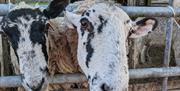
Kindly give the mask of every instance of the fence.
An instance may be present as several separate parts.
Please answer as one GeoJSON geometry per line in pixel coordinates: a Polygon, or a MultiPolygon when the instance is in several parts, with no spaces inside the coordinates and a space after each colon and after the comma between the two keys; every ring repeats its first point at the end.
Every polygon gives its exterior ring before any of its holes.
{"type": "MultiPolygon", "coordinates": [[[[123,9],[132,17],[139,16],[154,17],[152,16],[161,17],[167,17],[170,19],[166,22],[168,23],[166,29],[166,44],[164,58],[164,67],[160,68],[152,68],[134,69],[130,69],[130,79],[136,79],[153,77],[155,78],[164,77],[163,83],[162,86],[162,91],[167,91],[167,78],[171,76],[180,76],[180,67],[168,67],[169,65],[169,59],[171,44],[172,28],[174,27],[172,26],[173,18],[171,17],[180,17],[180,8],[175,8],[173,9],[169,7],[125,7],[119,6],[123,9]]],[[[79,82],[86,81],[86,78],[81,74],[66,74],[62,75],[55,75],[54,77],[50,77],[49,79],[50,83],[63,83],[67,82],[71,83],[72,82],[79,82]]],[[[8,76],[6,77],[0,77],[0,87],[16,87],[21,86],[21,77],[19,76],[8,76]]],[[[5,4],[1,4],[0,7],[0,16],[5,15],[8,13],[8,8],[9,6],[5,4]]]]}

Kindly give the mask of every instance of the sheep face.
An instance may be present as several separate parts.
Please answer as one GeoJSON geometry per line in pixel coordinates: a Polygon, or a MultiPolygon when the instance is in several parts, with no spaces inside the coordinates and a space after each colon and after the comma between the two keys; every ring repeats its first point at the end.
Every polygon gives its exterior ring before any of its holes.
{"type": "MultiPolygon", "coordinates": [[[[22,75],[22,79],[24,88],[28,91],[46,91],[48,86],[47,78],[48,72],[47,66],[48,58],[48,52],[47,48],[48,48],[47,34],[48,32],[46,28],[46,23],[49,18],[54,17],[58,15],[56,11],[55,13],[53,8],[50,7],[55,6],[51,3],[49,7],[43,11],[42,12],[39,8],[35,8],[28,5],[24,3],[20,3],[20,4],[12,9],[11,10],[2,20],[0,26],[0,30],[8,37],[11,44],[18,59],[19,64],[20,68],[20,72],[22,75]],[[47,13],[50,12],[52,13],[47,13]]],[[[55,5],[55,2],[57,0],[53,1],[52,1],[55,5]]]]}
{"type": "Polygon", "coordinates": [[[29,88],[36,89],[40,89],[42,84],[40,83],[44,83],[47,69],[47,62],[48,60],[46,40],[47,40],[47,33],[45,30],[45,23],[47,19],[39,9],[35,9],[25,8],[23,9],[18,9],[11,11],[8,15],[3,18],[2,25],[2,29],[8,37],[11,44],[19,61],[20,68],[20,72],[22,73],[24,77],[23,81],[27,84],[29,88]],[[29,85],[32,84],[33,82],[33,85],[29,85]],[[44,71],[45,73],[42,72],[44,71]],[[40,87],[35,87],[38,86],[40,87]]]}
{"type": "Polygon", "coordinates": [[[125,12],[121,9],[116,6],[109,4],[102,3],[98,3],[98,4],[93,5],[81,15],[77,15],[67,11],[66,14],[67,21],[67,25],[72,28],[74,26],[76,26],[78,34],[78,46],[77,55],[79,64],[88,79],[90,87],[90,91],[127,91],[128,87],[128,79],[129,81],[128,69],[126,51],[126,39],[127,37],[136,38],[146,35],[149,31],[152,31],[152,29],[156,23],[156,20],[152,18],[148,18],[141,20],[137,22],[133,22],[125,12]]]}

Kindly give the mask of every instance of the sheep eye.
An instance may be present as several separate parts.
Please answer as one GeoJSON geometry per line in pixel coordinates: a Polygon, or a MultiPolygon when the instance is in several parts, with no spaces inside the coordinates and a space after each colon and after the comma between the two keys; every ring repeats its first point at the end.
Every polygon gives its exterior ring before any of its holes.
{"type": "Polygon", "coordinates": [[[83,18],[79,21],[81,22],[81,26],[85,28],[89,27],[88,26],[89,21],[88,20],[87,18],[83,18]]]}
{"type": "Polygon", "coordinates": [[[86,22],[81,22],[81,26],[83,27],[87,27],[88,25],[88,23],[86,22]]]}

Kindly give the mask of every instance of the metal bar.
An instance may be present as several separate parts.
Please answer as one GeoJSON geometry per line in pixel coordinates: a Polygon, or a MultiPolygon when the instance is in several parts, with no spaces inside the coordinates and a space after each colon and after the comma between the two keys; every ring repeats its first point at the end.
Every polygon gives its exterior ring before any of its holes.
{"type": "MultiPolygon", "coordinates": [[[[166,43],[164,53],[164,61],[163,66],[165,67],[169,67],[170,60],[171,46],[172,35],[173,27],[173,18],[169,18],[167,22],[166,37],[166,43]]],[[[168,77],[166,77],[163,79],[162,90],[163,91],[167,91],[167,87],[168,77]]]]}
{"type": "Polygon", "coordinates": [[[49,78],[49,82],[52,84],[65,83],[73,83],[71,82],[75,83],[82,82],[86,81],[86,78],[83,74],[77,73],[73,74],[68,74],[56,75],[52,77],[49,78]]]}
{"type": "MultiPolygon", "coordinates": [[[[133,7],[125,6],[127,7],[122,7],[123,10],[127,12],[129,16],[134,17],[145,17],[143,16],[150,17],[173,17],[173,12],[167,7],[133,7]]],[[[175,8],[176,16],[177,17],[179,17],[180,15],[180,8],[175,8]]]]}
{"type": "MultiPolygon", "coordinates": [[[[167,21],[166,33],[166,37],[165,42],[166,43],[165,46],[164,55],[164,59],[163,66],[165,67],[169,67],[170,60],[171,48],[172,33],[173,29],[173,19],[171,16],[167,21]]],[[[168,87],[168,77],[167,75],[164,79],[163,77],[162,87],[162,91],[167,91],[168,89],[167,85],[168,87]]],[[[169,0],[169,5],[172,6],[173,2],[173,0],[169,0]]],[[[171,11],[173,14],[172,10],[171,11]]]]}
{"type": "Polygon", "coordinates": [[[0,4],[0,16],[6,15],[8,12],[8,5],[6,4],[0,4]]]}
{"type": "Polygon", "coordinates": [[[171,67],[167,68],[163,67],[165,68],[150,68],[136,69],[130,69],[129,71],[130,79],[135,79],[150,78],[156,78],[170,76],[171,77],[172,76],[176,76],[180,75],[180,74],[178,70],[180,69],[180,67],[171,67]]]}
{"type": "MultiPolygon", "coordinates": [[[[170,67],[168,68],[153,68],[137,69],[131,69],[129,70],[130,74],[129,74],[131,79],[135,79],[148,78],[156,78],[160,77],[175,76],[180,76],[180,67],[170,67]]],[[[77,73],[75,74],[66,74],[56,75],[52,77],[49,77],[49,80],[50,84],[54,84],[71,83],[82,82],[87,81],[85,76],[83,74],[77,73]]],[[[5,77],[0,77],[0,88],[3,87],[7,88],[8,87],[17,87],[21,86],[21,81],[22,81],[20,76],[7,76],[5,77]]]]}
{"type": "MultiPolygon", "coordinates": [[[[167,21],[166,36],[165,42],[166,40],[165,44],[166,42],[164,53],[164,59],[163,66],[165,67],[169,67],[170,60],[171,46],[172,35],[173,27],[173,18],[169,18],[167,21]]],[[[162,87],[162,91],[167,91],[167,87],[168,77],[165,77],[163,80],[162,87]]]]}
{"type": "MultiPolygon", "coordinates": [[[[167,7],[142,7],[126,6],[120,6],[120,8],[121,8],[129,14],[127,15],[130,15],[132,17],[138,16],[141,17],[145,16],[150,17],[155,17],[153,16],[160,17],[172,17],[173,15],[174,14],[170,11],[172,10],[167,7]]],[[[0,4],[0,16],[6,15],[8,12],[8,5],[6,4],[0,4]]],[[[179,16],[180,18],[180,8],[175,8],[175,12],[177,17],[179,16]]],[[[43,8],[48,7],[46,6],[40,6],[43,8]]]]}

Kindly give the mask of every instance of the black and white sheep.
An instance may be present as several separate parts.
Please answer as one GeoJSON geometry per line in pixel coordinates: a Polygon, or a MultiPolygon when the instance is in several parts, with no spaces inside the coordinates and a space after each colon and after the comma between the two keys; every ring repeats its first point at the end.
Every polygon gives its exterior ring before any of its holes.
{"type": "Polygon", "coordinates": [[[90,87],[90,91],[128,91],[128,87],[129,77],[127,60],[126,51],[126,41],[127,37],[136,38],[146,35],[154,29],[157,25],[157,21],[153,18],[146,18],[136,22],[131,21],[129,17],[123,10],[116,6],[111,4],[105,3],[98,3],[93,5],[88,9],[81,15],[78,15],[68,11],[67,10],[65,15],[66,17],[68,26],[72,28],[76,26],[78,34],[78,47],[77,52],[78,62],[83,71],[88,79],[88,82],[90,87]]]}
{"type": "Polygon", "coordinates": [[[10,12],[4,17],[0,23],[0,32],[2,32],[6,35],[7,35],[18,60],[20,71],[21,76],[22,74],[22,79],[23,83],[22,84],[26,91],[48,91],[48,85],[47,76],[49,75],[48,70],[47,63],[48,65],[48,40],[47,38],[48,32],[46,28],[46,23],[49,19],[54,18],[60,14],[68,3],[68,0],[60,0],[62,1],[57,0],[53,0],[47,8],[43,10],[40,9],[26,4],[25,3],[21,3],[10,10],[10,12]]]}

